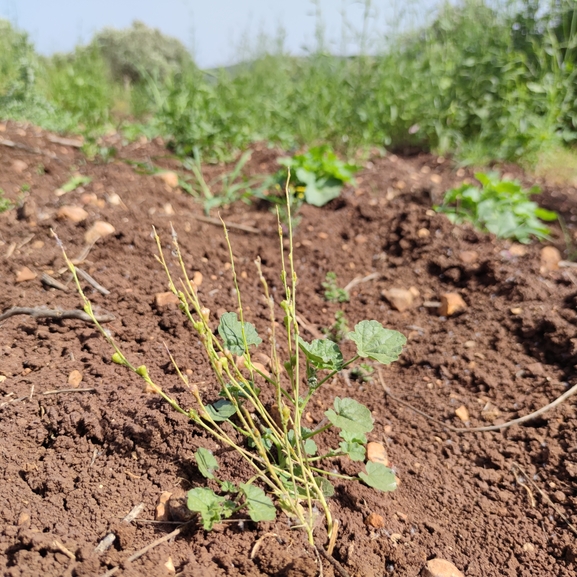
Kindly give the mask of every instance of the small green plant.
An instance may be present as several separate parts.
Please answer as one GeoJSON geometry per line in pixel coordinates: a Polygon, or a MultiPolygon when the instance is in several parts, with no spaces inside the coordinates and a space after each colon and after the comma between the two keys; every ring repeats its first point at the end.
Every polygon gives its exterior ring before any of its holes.
{"type": "Polygon", "coordinates": [[[340,288],[337,284],[337,277],[336,273],[332,272],[327,272],[325,280],[322,284],[322,286],[325,290],[324,295],[325,299],[330,302],[343,303],[349,301],[350,297],[349,293],[343,288],[340,288]]]}
{"type": "Polygon", "coordinates": [[[530,195],[540,194],[540,187],[534,186],[528,190],[523,189],[518,181],[502,181],[496,173],[487,174],[479,172],[474,177],[481,183],[482,187],[466,184],[446,192],[442,204],[434,209],[446,215],[455,225],[467,221],[481,230],[488,231],[499,237],[515,239],[523,243],[529,243],[533,237],[544,239],[548,237],[550,231],[541,221],[554,221],[557,217],[556,213],[539,207],[537,203],[530,200],[530,195]]]}
{"type": "Polygon", "coordinates": [[[193,157],[186,158],[183,163],[184,167],[192,171],[196,181],[196,187],[192,186],[187,182],[184,187],[190,194],[203,198],[204,211],[208,214],[211,209],[230,204],[243,197],[248,199],[252,194],[251,187],[255,185],[260,179],[255,178],[251,179],[242,176],[242,170],[251,157],[252,151],[246,151],[240,156],[233,169],[207,183],[202,172],[201,155],[197,147],[193,157]],[[220,190],[215,193],[215,188],[220,190]],[[197,187],[201,189],[198,192],[197,187]]]}
{"type": "Polygon", "coordinates": [[[343,311],[338,309],[335,313],[335,321],[330,327],[323,329],[323,333],[332,341],[339,343],[344,340],[346,336],[350,331],[347,320],[343,311]]]}
{"type": "Polygon", "coordinates": [[[284,315],[281,331],[276,320],[276,307],[261,269],[260,260],[256,261],[257,271],[269,309],[270,332],[269,342],[270,374],[252,361],[251,351],[263,343],[255,327],[245,319],[230,241],[225,227],[231,263],[232,280],[237,294],[237,311],[222,314],[216,332],[210,320],[210,312],[200,301],[194,285],[189,279],[176,234],[173,230],[173,254],[182,277],[178,287],[156,231],[157,257],[167,276],[170,290],[179,298],[180,308],[198,335],[213,371],[221,399],[214,401],[209,393],[204,393],[181,372],[175,359],[168,353],[176,371],[191,394],[193,406],[186,409],[152,380],[145,365],[136,366],[126,358],[112,337],[96,320],[91,303],[83,293],[73,264],[63,253],[84,303],[84,309],[114,350],[112,361],[127,368],[143,379],[147,390],[157,394],[209,434],[221,445],[234,449],[250,468],[254,475],[238,486],[216,480],[217,460],[209,451],[200,448],[196,454],[197,467],[205,477],[219,482],[219,492],[205,487],[197,487],[188,492],[188,507],[200,515],[205,529],[209,530],[218,521],[246,508],[253,521],[274,520],[278,508],[286,514],[294,527],[305,529],[310,544],[314,545],[314,529],[320,512],[325,518],[329,538],[334,536],[335,526],[329,500],[335,489],[329,479],[358,480],[379,491],[393,491],[396,487],[395,473],[383,464],[369,461],[354,475],[338,473],[329,463],[332,458],[346,456],[355,462],[365,462],[367,437],[374,427],[370,410],[352,398],[335,398],[332,407],[324,412],[324,417],[313,430],[303,425],[303,417],[313,396],[339,372],[361,359],[369,359],[387,365],[398,359],[406,340],[400,332],[386,329],[376,320],[360,321],[346,337],[355,343],[356,352],[346,360],[337,344],[329,340],[304,341],[299,333],[296,302],[297,277],[295,272],[291,225],[289,217],[289,255],[284,254],[282,228],[279,221],[279,240],[282,259],[281,278],[285,298],[279,303],[284,315]],[[316,440],[317,436],[332,428],[337,429],[341,440],[336,447],[320,452],[316,440]],[[284,362],[278,357],[281,349],[288,351],[284,362]]]}
{"type": "Polygon", "coordinates": [[[5,195],[4,190],[0,188],[0,214],[9,210],[14,206],[12,202],[3,195],[5,195]]]}
{"type": "Polygon", "coordinates": [[[71,192],[82,186],[89,184],[92,180],[92,178],[84,175],[78,174],[74,175],[65,183],[59,189],[63,194],[71,192]]]}

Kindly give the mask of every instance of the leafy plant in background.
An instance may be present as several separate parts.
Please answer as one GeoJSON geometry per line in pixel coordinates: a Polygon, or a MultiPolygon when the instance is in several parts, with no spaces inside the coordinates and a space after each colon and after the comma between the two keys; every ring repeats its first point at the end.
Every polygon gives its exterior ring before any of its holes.
{"type": "MultiPolygon", "coordinates": [[[[228,235],[225,228],[225,236],[230,252],[232,277],[238,300],[237,312],[226,312],[221,316],[216,335],[210,319],[210,312],[200,301],[194,284],[189,280],[176,235],[173,231],[173,251],[183,279],[177,288],[171,270],[173,264],[166,261],[160,239],[155,231],[159,260],[167,276],[170,290],[179,298],[181,309],[198,335],[217,381],[220,399],[215,402],[212,394],[203,392],[181,372],[174,358],[169,354],[174,367],[194,400],[193,408],[184,408],[151,378],[145,365],[134,366],[124,355],[110,334],[97,322],[90,302],[83,293],[73,265],[64,254],[84,303],[84,309],[114,349],[112,360],[140,376],[145,382],[146,391],[155,393],[209,434],[220,444],[234,449],[252,471],[252,477],[237,485],[224,481],[217,492],[205,487],[193,488],[188,494],[188,507],[199,514],[207,531],[217,521],[245,508],[253,521],[275,519],[277,508],[285,512],[293,524],[306,530],[309,543],[314,546],[314,531],[319,509],[325,517],[329,537],[336,537],[336,529],[328,500],[335,490],[329,479],[359,480],[378,490],[391,491],[397,487],[394,472],[380,463],[370,462],[355,476],[338,473],[327,463],[331,458],[345,456],[359,463],[365,460],[366,435],[373,430],[373,419],[368,408],[351,398],[335,398],[332,407],[325,411],[323,420],[312,430],[303,424],[303,417],[314,394],[338,373],[361,359],[370,359],[386,365],[398,359],[406,340],[400,332],[386,329],[375,320],[360,321],[347,336],[355,345],[357,351],[346,361],[337,344],[328,340],[305,341],[299,334],[296,299],[297,278],[294,267],[292,228],[289,217],[289,252],[284,256],[282,229],[279,222],[279,238],[282,261],[281,279],[285,298],[279,303],[284,315],[282,335],[277,327],[276,309],[258,259],[255,263],[269,309],[270,325],[270,373],[252,360],[251,351],[263,343],[255,327],[244,319],[244,312],[228,235]],[[316,441],[317,436],[332,428],[337,429],[341,440],[337,446],[320,453],[316,441]],[[288,352],[283,363],[278,352],[284,348],[288,352]]],[[[199,470],[206,478],[216,480],[217,460],[207,450],[198,450],[195,456],[199,470]]]]}
{"type": "Polygon", "coordinates": [[[325,289],[324,296],[327,301],[341,303],[348,302],[350,298],[349,293],[344,288],[340,288],[337,284],[337,274],[329,270],[326,275],[325,281],[322,283],[322,287],[325,289]]]}
{"type": "Polygon", "coordinates": [[[523,189],[518,181],[502,181],[496,173],[487,174],[479,172],[474,177],[481,183],[482,188],[468,184],[446,191],[442,205],[434,207],[438,211],[444,213],[454,223],[470,222],[481,230],[488,231],[501,238],[512,238],[524,243],[529,243],[533,237],[546,239],[550,231],[541,221],[554,221],[557,217],[556,213],[539,207],[537,203],[530,200],[530,196],[541,193],[539,187],[535,186],[528,190],[523,189]]]}
{"type": "Polygon", "coordinates": [[[341,310],[337,310],[334,315],[335,321],[330,327],[322,329],[322,331],[326,336],[329,339],[337,343],[339,343],[346,338],[346,336],[349,332],[348,322],[343,311],[341,310]]]}
{"type": "Polygon", "coordinates": [[[0,214],[9,210],[13,207],[13,203],[8,199],[3,195],[5,195],[4,190],[0,188],[0,214]]]}

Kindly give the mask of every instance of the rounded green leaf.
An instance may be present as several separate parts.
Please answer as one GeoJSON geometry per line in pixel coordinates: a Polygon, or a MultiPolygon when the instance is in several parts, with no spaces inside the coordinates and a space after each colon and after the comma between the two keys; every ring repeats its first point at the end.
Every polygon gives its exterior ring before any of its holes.
{"type": "Polygon", "coordinates": [[[406,338],[398,331],[386,329],[377,321],[373,320],[365,320],[357,324],[354,331],[347,334],[347,337],[355,342],[357,346],[357,353],[360,357],[372,359],[386,365],[398,359],[406,342],[406,338]]]}
{"type": "Polygon", "coordinates": [[[341,429],[350,433],[361,434],[372,431],[373,427],[373,419],[369,409],[355,400],[350,398],[342,398],[336,397],[334,401],[333,409],[326,410],[325,415],[332,424],[341,429]]]}
{"type": "Polygon", "coordinates": [[[384,492],[389,492],[395,490],[397,487],[396,478],[394,472],[389,468],[380,463],[368,462],[366,465],[367,474],[363,472],[359,473],[359,477],[369,486],[384,492]]]}

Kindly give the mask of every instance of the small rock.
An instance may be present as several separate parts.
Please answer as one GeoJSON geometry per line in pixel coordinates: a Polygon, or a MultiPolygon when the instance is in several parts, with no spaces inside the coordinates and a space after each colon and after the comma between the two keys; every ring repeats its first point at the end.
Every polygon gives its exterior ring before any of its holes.
{"type": "Polygon", "coordinates": [[[199,271],[195,271],[193,275],[193,280],[192,278],[193,283],[197,288],[200,287],[203,281],[203,276],[201,272],[199,271]]]}
{"type": "Polygon", "coordinates": [[[553,497],[556,502],[561,503],[565,502],[566,498],[566,495],[560,490],[558,490],[553,493],[553,497]]]}
{"type": "Polygon", "coordinates": [[[469,340],[465,342],[464,345],[465,348],[475,348],[476,344],[476,342],[472,340],[469,340]]]}
{"type": "Polygon", "coordinates": [[[16,275],[16,281],[17,283],[29,281],[35,279],[37,276],[37,274],[27,267],[24,267],[18,271],[16,275]]]}
{"type": "Polygon", "coordinates": [[[172,494],[171,492],[163,492],[160,496],[155,511],[155,520],[169,520],[167,504],[172,494]]]}
{"type": "Polygon", "coordinates": [[[364,521],[365,525],[372,528],[379,529],[384,528],[385,524],[384,518],[376,513],[373,512],[366,517],[364,521]]]}
{"type": "Polygon", "coordinates": [[[522,312],[522,308],[518,307],[515,307],[510,309],[511,314],[516,315],[520,315],[522,312]]]}
{"type": "Polygon", "coordinates": [[[430,236],[430,232],[429,230],[425,228],[422,228],[417,231],[417,236],[420,238],[426,238],[430,236]]]}
{"type": "Polygon", "coordinates": [[[164,292],[155,294],[155,304],[157,308],[161,308],[170,305],[178,305],[180,301],[179,300],[178,296],[171,292],[164,292]]]}
{"type": "Polygon", "coordinates": [[[535,550],[534,544],[527,542],[525,543],[524,543],[522,547],[524,552],[534,552],[535,550]]]}
{"type": "Polygon", "coordinates": [[[354,237],[356,238],[354,239],[357,244],[361,245],[366,243],[368,239],[366,235],[365,235],[360,234],[354,237]]]}
{"type": "Polygon", "coordinates": [[[472,251],[460,251],[459,253],[459,257],[461,261],[465,264],[473,264],[477,262],[479,257],[478,252],[470,250],[472,251]]]}
{"type": "Polygon", "coordinates": [[[539,362],[534,362],[536,363],[531,363],[526,366],[526,370],[531,373],[532,376],[537,377],[542,377],[546,376],[546,374],[543,365],[539,362]]]}
{"type": "Polygon", "coordinates": [[[414,299],[416,299],[420,297],[420,292],[416,287],[412,286],[409,289],[409,291],[412,295],[414,299]]]}
{"type": "Polygon", "coordinates": [[[427,562],[422,572],[422,577],[465,577],[463,573],[459,570],[451,563],[443,559],[435,558],[427,562]]]}
{"type": "Polygon", "coordinates": [[[327,239],[329,235],[327,233],[323,232],[319,232],[318,234],[318,238],[323,239],[327,239]]]}
{"type": "Polygon", "coordinates": [[[89,230],[86,231],[85,236],[85,243],[92,244],[99,239],[109,235],[115,232],[115,228],[110,224],[104,221],[96,221],[89,230]]]}
{"type": "Polygon", "coordinates": [[[168,573],[174,574],[176,571],[175,567],[171,558],[170,556],[167,561],[164,565],[168,573]]]}
{"type": "Polygon", "coordinates": [[[450,316],[456,313],[463,311],[467,309],[467,305],[460,295],[457,293],[446,293],[441,296],[441,304],[439,308],[439,314],[442,316],[450,316]]]}
{"type": "Polygon", "coordinates": [[[541,251],[541,271],[545,272],[557,270],[559,269],[559,263],[562,259],[560,251],[556,248],[551,246],[545,246],[541,251]]]}
{"type": "Polygon", "coordinates": [[[171,188],[177,188],[179,184],[178,179],[178,174],[172,171],[165,171],[154,174],[154,176],[160,179],[167,185],[171,188]]]}
{"type": "Polygon", "coordinates": [[[518,243],[514,243],[509,249],[509,252],[511,256],[518,257],[522,257],[526,255],[527,254],[527,250],[526,246],[523,245],[518,243]]]}
{"type": "Polygon", "coordinates": [[[167,216],[171,216],[175,214],[174,208],[172,207],[171,203],[165,203],[163,206],[163,211],[167,216]]]}
{"type": "Polygon", "coordinates": [[[30,522],[30,516],[28,512],[24,511],[22,511],[19,516],[17,521],[17,525],[20,526],[24,525],[30,522]]]}
{"type": "Polygon", "coordinates": [[[78,387],[81,382],[82,382],[83,378],[83,376],[81,372],[77,370],[72,370],[74,371],[71,371],[68,377],[68,384],[74,387],[78,387]]]}
{"type": "Polygon", "coordinates": [[[492,422],[500,416],[500,411],[496,406],[489,402],[487,402],[483,408],[481,412],[481,416],[485,421],[492,422]]]}
{"type": "Polygon", "coordinates": [[[259,371],[261,373],[267,377],[271,377],[269,372],[263,364],[257,361],[254,362],[252,362],[253,367],[259,371]]]}
{"type": "Polygon", "coordinates": [[[436,174],[432,174],[430,178],[431,181],[436,184],[440,184],[442,182],[442,178],[440,175],[436,174]]]}
{"type": "Polygon", "coordinates": [[[391,288],[391,289],[382,291],[382,295],[388,300],[392,307],[400,312],[404,312],[412,307],[414,299],[413,294],[408,290],[397,288],[391,288]]]}
{"type": "Polygon", "coordinates": [[[98,198],[98,196],[94,193],[83,193],[80,198],[81,202],[85,205],[89,204],[98,208],[102,209],[106,206],[106,202],[102,199],[98,198]]]}
{"type": "Polygon", "coordinates": [[[464,422],[468,422],[470,420],[469,416],[469,412],[466,406],[462,405],[454,411],[456,415],[460,420],[464,422]]]}
{"type": "Polygon", "coordinates": [[[80,207],[71,205],[67,205],[59,208],[57,214],[57,218],[63,220],[68,220],[74,223],[79,223],[85,220],[89,216],[87,211],[80,207]]]}
{"type": "Polygon", "coordinates": [[[28,164],[25,162],[21,160],[14,160],[12,163],[12,168],[16,173],[21,174],[28,168],[28,164]]]}
{"type": "Polygon", "coordinates": [[[387,453],[385,447],[381,443],[375,442],[369,442],[367,445],[367,460],[371,462],[381,463],[385,466],[389,467],[389,461],[387,453]]]}
{"type": "Polygon", "coordinates": [[[121,205],[122,201],[119,195],[115,193],[112,193],[106,197],[109,204],[116,206],[121,205]]]}
{"type": "Polygon", "coordinates": [[[38,240],[36,241],[34,241],[31,245],[32,248],[36,250],[43,248],[45,243],[43,242],[45,241],[38,240]]]}

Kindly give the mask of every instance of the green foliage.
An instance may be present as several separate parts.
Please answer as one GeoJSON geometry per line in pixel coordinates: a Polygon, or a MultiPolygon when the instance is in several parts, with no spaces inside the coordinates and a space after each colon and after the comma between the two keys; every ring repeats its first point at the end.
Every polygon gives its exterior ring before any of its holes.
{"type": "Polygon", "coordinates": [[[369,358],[383,364],[387,365],[398,359],[406,342],[406,338],[402,334],[397,331],[386,329],[377,321],[371,320],[365,320],[357,324],[354,331],[349,333],[347,337],[355,342],[357,347],[357,353],[360,357],[369,358]]]}
{"type": "Polygon", "coordinates": [[[241,355],[245,353],[251,345],[259,345],[262,341],[258,335],[254,326],[250,323],[244,323],[239,321],[237,313],[227,312],[221,316],[218,331],[223,341],[224,347],[234,354],[241,355]]]}
{"type": "MultiPolygon", "coordinates": [[[[340,160],[330,146],[323,145],[310,148],[306,153],[278,159],[278,163],[290,169],[289,189],[293,195],[309,204],[320,207],[339,196],[344,184],[354,183],[354,173],[359,170],[358,166],[349,163],[345,163],[340,160]]],[[[287,180],[287,171],[281,171],[277,178],[280,185],[284,187],[287,180]]]]}
{"type": "Polygon", "coordinates": [[[343,357],[338,345],[334,342],[327,339],[323,340],[318,339],[314,340],[309,344],[299,337],[299,346],[304,353],[309,363],[317,370],[340,370],[343,364],[343,357]]]}
{"type": "Polygon", "coordinates": [[[373,420],[370,411],[364,406],[353,399],[336,397],[334,401],[333,409],[326,410],[325,415],[332,424],[343,431],[356,435],[366,433],[372,431],[373,427],[373,420]]]}
{"type": "Polygon", "coordinates": [[[126,78],[133,82],[139,82],[148,77],[163,79],[172,74],[181,70],[183,66],[192,64],[192,60],[189,53],[181,42],[175,38],[163,34],[157,29],[150,28],[140,21],[134,21],[131,27],[119,30],[112,28],[105,28],[94,36],[90,46],[97,48],[108,65],[116,82],[124,82],[126,78]]]}
{"type": "Polygon", "coordinates": [[[390,468],[386,467],[380,463],[372,462],[366,462],[366,473],[363,472],[359,473],[359,477],[369,486],[384,492],[392,491],[396,489],[397,485],[395,474],[390,468]]]}
{"type": "Polygon", "coordinates": [[[327,337],[329,339],[339,344],[346,336],[349,331],[349,326],[345,314],[342,310],[337,310],[335,313],[335,322],[331,326],[327,328],[323,328],[322,331],[327,337]]]}
{"type": "Polygon", "coordinates": [[[9,210],[13,207],[13,204],[9,199],[5,198],[3,189],[0,188],[0,213],[5,212],[9,210]]]}
{"type": "Polygon", "coordinates": [[[209,479],[215,479],[214,471],[218,469],[218,463],[216,459],[211,452],[204,448],[200,448],[195,452],[195,457],[197,464],[199,470],[203,476],[209,479]]]}
{"type": "Polygon", "coordinates": [[[512,238],[524,243],[529,243],[533,237],[546,239],[550,231],[541,221],[551,221],[557,218],[556,213],[540,208],[537,203],[530,200],[530,196],[541,193],[539,187],[535,186],[528,190],[523,189],[518,181],[502,181],[496,173],[487,174],[478,172],[475,176],[483,188],[466,184],[446,192],[441,206],[435,209],[445,214],[454,223],[470,222],[481,230],[488,231],[501,238],[512,238]]]}
{"type": "Polygon", "coordinates": [[[349,293],[345,289],[341,288],[337,285],[337,277],[336,273],[332,272],[327,272],[325,280],[322,284],[322,287],[325,289],[324,296],[327,301],[341,303],[349,301],[350,297],[349,293]]]}
{"type": "Polygon", "coordinates": [[[78,174],[73,176],[65,183],[59,189],[64,193],[72,192],[73,191],[80,187],[90,183],[93,178],[83,175],[78,174]]]}

